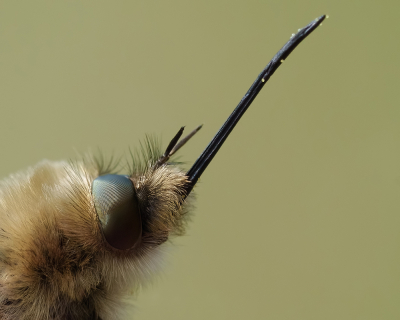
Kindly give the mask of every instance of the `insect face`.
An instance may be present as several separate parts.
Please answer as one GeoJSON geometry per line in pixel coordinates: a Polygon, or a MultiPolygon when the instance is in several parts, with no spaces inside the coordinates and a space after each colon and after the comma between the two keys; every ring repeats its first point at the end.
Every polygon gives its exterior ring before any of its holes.
{"type": "Polygon", "coordinates": [[[126,307],[126,297],[145,283],[158,267],[160,248],[171,236],[183,234],[190,206],[192,189],[239,120],[273,73],[301,41],[320,25],[326,16],[322,16],[300,30],[277,54],[257,78],[239,104],[189,171],[183,172],[170,158],[202,127],[197,128],[182,139],[182,127],[164,151],[151,139],[146,140],[139,155],[133,157],[129,171],[119,175],[91,156],[73,163],[44,161],[22,172],[12,175],[0,183],[0,319],[123,319],[126,307]]]}

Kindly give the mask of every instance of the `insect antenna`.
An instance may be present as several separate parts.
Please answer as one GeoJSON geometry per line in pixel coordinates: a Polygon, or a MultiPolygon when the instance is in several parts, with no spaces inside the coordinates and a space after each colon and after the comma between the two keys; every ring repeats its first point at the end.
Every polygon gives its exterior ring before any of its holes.
{"type": "Polygon", "coordinates": [[[168,161],[171,156],[175,153],[201,129],[203,125],[200,125],[186,136],[182,139],[179,142],[179,140],[183,133],[185,127],[181,127],[177,134],[174,137],[169,144],[166,150],[162,156],[160,157],[155,166],[156,167],[158,167],[168,161]]]}

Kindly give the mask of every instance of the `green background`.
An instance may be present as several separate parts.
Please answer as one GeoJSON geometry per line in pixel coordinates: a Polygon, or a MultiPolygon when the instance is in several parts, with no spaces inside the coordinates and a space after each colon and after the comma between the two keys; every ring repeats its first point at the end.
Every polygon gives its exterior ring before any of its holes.
{"type": "Polygon", "coordinates": [[[76,159],[78,154],[98,147],[107,154],[124,155],[150,132],[162,136],[165,145],[183,124],[189,130],[202,123],[204,127],[180,153],[189,166],[196,159],[262,69],[293,33],[321,14],[329,14],[330,18],[295,50],[262,91],[203,176],[196,190],[198,196],[197,207],[186,236],[174,240],[169,247],[163,273],[137,297],[135,319],[400,319],[400,187],[399,30],[399,1],[285,1],[53,1],[0,1],[0,120],[1,178],[44,159],[76,159]]]}

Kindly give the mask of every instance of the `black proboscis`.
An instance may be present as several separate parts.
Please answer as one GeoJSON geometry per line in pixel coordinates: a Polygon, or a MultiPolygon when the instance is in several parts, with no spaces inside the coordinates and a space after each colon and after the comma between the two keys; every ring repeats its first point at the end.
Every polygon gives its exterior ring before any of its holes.
{"type": "Polygon", "coordinates": [[[327,16],[323,15],[322,16],[314,20],[291,37],[289,41],[283,46],[262,71],[229,117],[191,168],[187,173],[188,179],[190,183],[187,189],[187,195],[189,194],[202,174],[214,157],[228,136],[242,116],[269,79],[283,62],[296,47],[322,23],[327,16]]]}

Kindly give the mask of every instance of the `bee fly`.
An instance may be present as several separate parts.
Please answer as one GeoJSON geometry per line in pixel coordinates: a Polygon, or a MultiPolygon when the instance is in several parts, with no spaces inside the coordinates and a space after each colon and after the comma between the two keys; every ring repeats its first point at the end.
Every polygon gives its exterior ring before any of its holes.
{"type": "Polygon", "coordinates": [[[322,23],[326,16],[321,16],[294,34],[259,75],[239,104],[188,172],[183,172],[169,159],[201,128],[199,127],[182,139],[182,127],[163,152],[150,138],[143,144],[140,156],[133,159],[130,172],[125,175],[116,174],[107,166],[93,157],[72,163],[43,161],[25,171],[11,175],[0,183],[0,318],[6,320],[93,319],[125,319],[127,297],[146,282],[157,267],[161,247],[171,236],[183,234],[192,189],[239,120],[271,76],[298,44],[322,23]]]}

